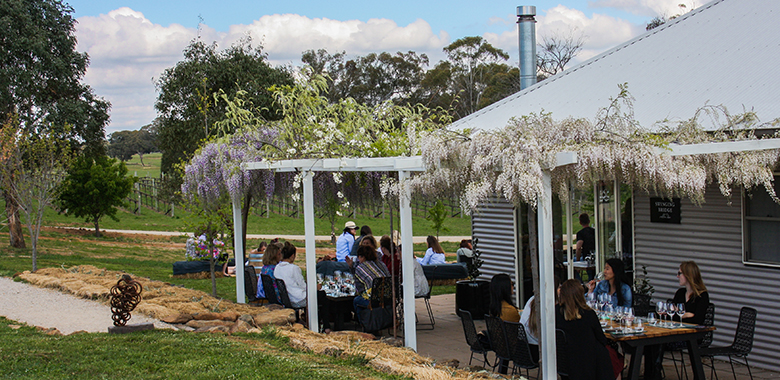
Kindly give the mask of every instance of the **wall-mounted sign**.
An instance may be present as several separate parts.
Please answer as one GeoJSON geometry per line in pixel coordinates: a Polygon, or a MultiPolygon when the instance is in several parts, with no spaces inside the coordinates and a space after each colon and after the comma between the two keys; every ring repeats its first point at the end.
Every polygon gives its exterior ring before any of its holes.
{"type": "Polygon", "coordinates": [[[660,223],[666,223],[681,224],[681,205],[680,198],[674,198],[670,199],[664,198],[650,198],[650,216],[651,222],[660,223]]]}

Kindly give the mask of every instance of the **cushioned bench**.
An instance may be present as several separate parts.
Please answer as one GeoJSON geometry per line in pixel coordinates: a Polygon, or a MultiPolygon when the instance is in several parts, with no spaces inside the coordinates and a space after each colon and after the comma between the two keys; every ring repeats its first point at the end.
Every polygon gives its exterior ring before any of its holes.
{"type": "Polygon", "coordinates": [[[422,267],[425,275],[428,280],[440,280],[463,279],[468,278],[468,270],[465,263],[454,263],[450,264],[424,265],[422,267]]]}
{"type": "MultiPolygon", "coordinates": [[[[195,261],[178,261],[173,263],[173,275],[182,275],[190,273],[209,272],[210,270],[210,266],[209,261],[193,260],[195,261]]],[[[221,271],[221,264],[218,269],[214,269],[221,271]]]]}

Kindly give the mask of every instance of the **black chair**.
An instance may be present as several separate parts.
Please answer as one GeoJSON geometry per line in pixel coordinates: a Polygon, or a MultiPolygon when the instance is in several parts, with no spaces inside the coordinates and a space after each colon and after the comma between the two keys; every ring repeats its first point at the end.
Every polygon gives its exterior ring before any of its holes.
{"type": "Polygon", "coordinates": [[[262,298],[257,298],[257,294],[258,280],[256,272],[254,266],[249,265],[244,267],[244,283],[245,295],[249,304],[261,304],[268,299],[262,298]]]}
{"type": "MultiPolygon", "coordinates": [[[[670,353],[669,359],[672,361],[675,367],[675,371],[678,375],[678,379],[681,379],[683,375],[688,378],[687,372],[685,369],[685,356],[684,351],[686,347],[684,343],[680,344],[669,344],[665,346],[665,351],[670,353]],[[680,359],[677,360],[674,354],[676,352],[680,352],[680,359]],[[678,371],[677,364],[678,361],[681,363],[680,369],[678,371]]],[[[709,303],[705,315],[703,326],[709,327],[714,326],[714,319],[715,307],[713,303],[709,303]]],[[[713,338],[713,331],[706,332],[699,344],[699,348],[708,348],[712,342],[713,338]]]]}
{"type": "Polygon", "coordinates": [[[556,358],[557,374],[563,379],[568,379],[569,375],[568,376],[569,370],[568,361],[566,353],[567,340],[566,335],[564,331],[560,329],[556,329],[556,358]]]}
{"type": "Polygon", "coordinates": [[[496,354],[498,372],[505,375],[508,371],[509,361],[512,360],[511,352],[504,327],[504,322],[498,317],[491,316],[486,313],[485,320],[491,348],[496,354]]]}
{"type": "Polygon", "coordinates": [[[296,322],[301,322],[300,311],[305,309],[305,307],[294,307],[291,302],[289,296],[286,286],[284,281],[280,279],[276,279],[276,283],[280,298],[281,304],[286,308],[294,309],[296,318],[296,322]]]}
{"type": "Polygon", "coordinates": [[[530,377],[530,369],[534,369],[539,367],[538,361],[534,359],[529,345],[528,340],[524,326],[519,323],[504,321],[504,328],[506,335],[507,343],[510,349],[510,354],[513,364],[513,374],[519,369],[526,369],[526,377],[530,377]]]}
{"type": "Polygon", "coordinates": [[[430,300],[432,288],[430,280],[428,281],[429,287],[428,293],[423,295],[415,296],[415,300],[420,298],[424,299],[430,323],[418,323],[418,325],[429,326],[432,331],[435,327],[435,318],[430,304],[430,300]]]}
{"type": "Polygon", "coordinates": [[[471,354],[469,362],[469,367],[471,364],[475,353],[483,355],[483,369],[486,365],[491,368],[495,368],[495,364],[491,364],[488,360],[487,354],[490,350],[486,348],[480,343],[474,322],[470,312],[462,309],[459,309],[457,313],[461,319],[466,341],[470,348],[471,354]]]}
{"type": "Polygon", "coordinates": [[[271,304],[282,304],[277,295],[276,289],[274,285],[275,284],[274,279],[269,276],[265,274],[260,274],[262,285],[263,286],[267,301],[271,304]]]}
{"type": "Polygon", "coordinates": [[[736,380],[736,373],[734,367],[734,357],[740,357],[744,359],[744,365],[747,367],[751,380],[753,379],[747,356],[752,350],[757,313],[756,309],[749,307],[742,307],[738,321],[733,342],[730,346],[720,347],[710,347],[701,350],[701,357],[710,357],[712,371],[717,379],[717,373],[714,367],[714,356],[728,356],[734,377],[736,380]]]}

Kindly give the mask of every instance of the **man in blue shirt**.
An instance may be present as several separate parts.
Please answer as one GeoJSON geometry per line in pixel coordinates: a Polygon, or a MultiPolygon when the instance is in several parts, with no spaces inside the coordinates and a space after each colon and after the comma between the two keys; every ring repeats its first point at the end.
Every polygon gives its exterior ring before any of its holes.
{"type": "Polygon", "coordinates": [[[355,241],[355,237],[357,225],[353,221],[349,221],[345,223],[345,227],[342,234],[338,237],[336,247],[336,253],[337,261],[344,262],[346,258],[349,254],[355,241]]]}

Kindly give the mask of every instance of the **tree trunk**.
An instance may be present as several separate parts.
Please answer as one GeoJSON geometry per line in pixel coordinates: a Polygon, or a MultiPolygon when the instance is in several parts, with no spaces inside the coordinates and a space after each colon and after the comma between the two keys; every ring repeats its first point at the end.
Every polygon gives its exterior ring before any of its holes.
{"type": "Polygon", "coordinates": [[[95,234],[96,237],[100,237],[102,236],[100,231],[99,228],[99,218],[95,217],[97,218],[94,218],[95,234]]]}
{"type": "Polygon", "coordinates": [[[145,166],[143,162],[143,153],[139,152],[138,152],[140,163],[143,168],[145,166]]]}
{"type": "Polygon", "coordinates": [[[8,192],[8,190],[4,190],[3,195],[6,206],[6,213],[9,219],[8,223],[10,246],[16,248],[25,248],[26,246],[24,240],[19,212],[19,207],[16,201],[8,192]]]}
{"type": "Polygon", "coordinates": [[[214,248],[214,240],[215,234],[212,230],[212,224],[213,223],[209,222],[207,228],[207,232],[206,232],[208,252],[210,265],[210,272],[212,287],[212,296],[217,297],[217,292],[215,270],[215,261],[213,253],[214,248]]]}

